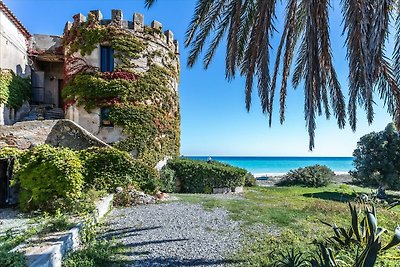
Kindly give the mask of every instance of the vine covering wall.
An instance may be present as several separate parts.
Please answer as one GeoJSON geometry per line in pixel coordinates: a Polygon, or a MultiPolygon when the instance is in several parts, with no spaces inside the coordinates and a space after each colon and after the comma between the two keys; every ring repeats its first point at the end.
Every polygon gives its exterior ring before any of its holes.
{"type": "Polygon", "coordinates": [[[29,99],[31,92],[31,87],[30,78],[23,78],[16,75],[10,70],[0,70],[0,104],[4,104],[12,108],[18,108],[22,105],[24,101],[29,99]]]}
{"type": "Polygon", "coordinates": [[[161,31],[148,31],[137,32],[119,27],[114,22],[103,26],[91,12],[86,22],[79,22],[75,21],[71,28],[65,32],[64,37],[66,56],[66,71],[65,75],[67,82],[63,92],[63,98],[68,105],[74,105],[83,106],[89,113],[93,108],[105,107],[110,109],[109,117],[115,126],[123,127],[124,138],[114,144],[114,146],[131,154],[153,166],[166,156],[175,156],[179,154],[180,132],[179,100],[176,88],[179,72],[179,65],[177,56],[170,51],[166,54],[166,49],[158,45],[157,41],[161,36],[161,31]],[[115,67],[114,72],[99,72],[97,68],[86,63],[85,57],[90,56],[97,47],[105,44],[110,46],[114,49],[115,67]],[[147,63],[143,69],[143,62],[147,63]]]}

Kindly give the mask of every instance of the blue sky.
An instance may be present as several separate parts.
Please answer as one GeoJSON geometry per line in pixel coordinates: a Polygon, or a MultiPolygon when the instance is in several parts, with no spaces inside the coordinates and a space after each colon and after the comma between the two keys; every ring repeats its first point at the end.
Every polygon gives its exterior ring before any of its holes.
{"type": "MultiPolygon", "coordinates": [[[[180,42],[181,75],[180,80],[181,120],[181,153],[185,155],[247,155],[270,156],[350,156],[361,136],[372,131],[381,131],[392,119],[386,112],[381,101],[376,98],[375,119],[373,124],[368,126],[364,112],[359,111],[357,132],[353,133],[348,125],[343,131],[338,129],[334,120],[327,121],[324,117],[318,119],[316,134],[316,149],[312,152],[308,152],[308,136],[305,126],[303,111],[303,87],[294,90],[289,87],[287,103],[286,120],[283,126],[279,124],[278,106],[274,107],[275,111],[272,128],[269,128],[266,116],[261,113],[258,97],[254,94],[251,111],[246,113],[244,101],[244,79],[238,78],[230,83],[225,80],[224,62],[225,54],[224,46],[218,50],[213,62],[206,72],[199,63],[192,69],[185,68],[188,49],[183,48],[184,35],[195,6],[195,0],[159,0],[151,10],[144,9],[143,0],[3,0],[27,28],[32,33],[37,33],[61,35],[66,21],[71,20],[73,15],[77,13],[87,14],[91,10],[100,9],[106,19],[111,16],[111,9],[123,9],[124,19],[131,19],[134,12],[144,13],[147,25],[153,20],[161,21],[164,30],[169,29],[173,31],[176,39],[180,42]]],[[[334,63],[344,92],[347,96],[347,63],[345,59],[344,37],[340,35],[342,31],[339,1],[333,1],[331,20],[332,45],[334,56],[334,63]]],[[[276,26],[280,31],[284,19],[281,8],[278,8],[276,26]]],[[[393,47],[389,45],[387,50],[391,54],[393,47]]],[[[277,37],[272,43],[276,47],[277,37]]]]}

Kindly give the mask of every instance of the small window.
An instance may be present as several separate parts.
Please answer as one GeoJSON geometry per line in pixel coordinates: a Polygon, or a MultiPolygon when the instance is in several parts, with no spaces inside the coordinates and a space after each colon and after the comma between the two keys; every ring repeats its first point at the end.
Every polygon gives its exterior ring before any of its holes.
{"type": "Polygon", "coordinates": [[[107,46],[101,46],[101,58],[100,60],[101,72],[112,72],[114,69],[114,58],[113,53],[114,55],[114,51],[111,47],[107,46]]]}
{"type": "Polygon", "coordinates": [[[110,112],[110,108],[101,108],[100,112],[101,126],[104,127],[113,127],[114,125],[112,121],[111,121],[109,117],[110,112]]]}

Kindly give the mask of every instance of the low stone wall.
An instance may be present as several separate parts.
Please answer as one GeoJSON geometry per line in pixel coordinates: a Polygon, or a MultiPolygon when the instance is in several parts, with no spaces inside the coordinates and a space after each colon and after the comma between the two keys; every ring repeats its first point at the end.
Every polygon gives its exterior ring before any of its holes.
{"type": "Polygon", "coordinates": [[[77,150],[85,149],[92,146],[103,147],[108,145],[96,137],[74,122],[69,120],[45,120],[43,121],[35,121],[19,122],[11,126],[0,126],[0,147],[13,147],[21,149],[27,149],[42,144],[48,144],[53,146],[68,147],[77,150]]]}

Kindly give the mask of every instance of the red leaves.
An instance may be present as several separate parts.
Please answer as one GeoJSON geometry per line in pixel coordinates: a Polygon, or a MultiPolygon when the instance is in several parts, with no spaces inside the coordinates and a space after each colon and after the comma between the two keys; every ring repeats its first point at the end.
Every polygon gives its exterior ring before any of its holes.
{"type": "Polygon", "coordinates": [[[102,74],[102,78],[107,80],[118,79],[122,79],[130,81],[136,81],[137,79],[137,75],[131,72],[123,71],[115,71],[113,72],[103,72],[102,74]]]}

